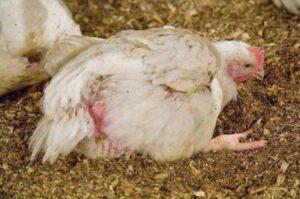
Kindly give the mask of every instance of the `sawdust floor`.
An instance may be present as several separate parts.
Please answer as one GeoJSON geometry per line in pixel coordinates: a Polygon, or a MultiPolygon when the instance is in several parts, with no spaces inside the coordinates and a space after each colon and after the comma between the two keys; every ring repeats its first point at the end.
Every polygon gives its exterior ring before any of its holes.
{"type": "Polygon", "coordinates": [[[168,163],[158,163],[146,157],[137,156],[129,159],[121,158],[113,160],[90,160],[75,154],[62,158],[53,165],[29,161],[27,142],[41,115],[39,108],[40,92],[33,93],[23,101],[20,101],[20,94],[15,93],[2,98],[0,104],[0,197],[29,198],[33,197],[52,198],[121,198],[143,197],[148,198],[170,197],[181,198],[203,197],[208,198],[240,197],[257,198],[299,198],[299,123],[300,102],[299,75],[299,51],[300,45],[296,30],[300,28],[299,18],[276,8],[267,0],[231,1],[205,0],[176,0],[172,1],[162,0],[157,1],[137,0],[88,0],[69,0],[67,2],[76,20],[81,26],[84,34],[100,37],[107,37],[123,29],[141,29],[169,24],[178,27],[183,27],[196,31],[201,35],[209,37],[212,41],[227,39],[241,39],[263,48],[266,56],[266,75],[263,81],[252,80],[239,87],[239,99],[226,107],[219,119],[215,134],[240,132],[251,126],[257,119],[262,118],[262,124],[250,139],[265,138],[268,142],[268,146],[261,150],[240,153],[230,152],[222,152],[200,153],[189,159],[168,163]]]}

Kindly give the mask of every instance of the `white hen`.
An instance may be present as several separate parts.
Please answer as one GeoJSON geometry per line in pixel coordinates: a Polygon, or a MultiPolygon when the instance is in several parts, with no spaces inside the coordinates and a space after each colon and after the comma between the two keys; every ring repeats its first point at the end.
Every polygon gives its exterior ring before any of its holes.
{"type": "Polygon", "coordinates": [[[91,158],[104,157],[115,157],[122,154],[135,151],[152,156],[156,160],[164,161],[188,157],[201,150],[205,150],[225,148],[239,150],[262,147],[266,143],[262,141],[247,143],[239,143],[238,138],[245,137],[247,133],[233,135],[232,138],[222,136],[211,140],[218,116],[223,107],[227,102],[236,97],[236,82],[241,82],[247,79],[252,75],[261,76],[263,72],[263,57],[258,48],[252,48],[242,42],[221,42],[213,44],[193,33],[184,29],[162,28],[156,28],[142,31],[124,31],[87,49],[65,65],[61,71],[54,77],[45,92],[44,101],[44,115],[31,140],[32,160],[41,151],[45,151],[44,161],[54,162],[59,154],[66,155],[75,149],[91,158]]]}
{"type": "Polygon", "coordinates": [[[71,57],[83,48],[97,41],[91,38],[77,37],[74,35],[81,35],[79,26],[74,22],[70,13],[62,0],[1,0],[0,2],[0,96],[8,92],[34,84],[45,80],[51,76],[45,71],[49,70],[51,74],[55,71],[71,57]],[[47,60],[52,60],[52,64],[47,62],[47,60]],[[59,64],[53,66],[53,61],[59,64]],[[52,48],[52,52],[48,51],[52,48]],[[47,64],[46,70],[44,67],[47,64]]]}
{"type": "Polygon", "coordinates": [[[291,13],[296,14],[300,14],[300,0],[273,0],[274,4],[279,8],[283,7],[289,11],[291,13]]]}

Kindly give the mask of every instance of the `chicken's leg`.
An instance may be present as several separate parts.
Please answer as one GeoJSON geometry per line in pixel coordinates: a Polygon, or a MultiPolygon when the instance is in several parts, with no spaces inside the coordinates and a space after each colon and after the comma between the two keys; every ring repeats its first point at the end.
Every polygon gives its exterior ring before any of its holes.
{"type": "Polygon", "coordinates": [[[244,143],[240,142],[240,139],[245,138],[254,131],[250,129],[242,133],[236,134],[229,134],[225,135],[225,134],[217,136],[211,140],[206,149],[208,151],[213,150],[211,151],[223,150],[225,149],[226,150],[241,151],[253,149],[260,148],[265,146],[267,142],[264,140],[250,142],[246,142],[244,143]]]}

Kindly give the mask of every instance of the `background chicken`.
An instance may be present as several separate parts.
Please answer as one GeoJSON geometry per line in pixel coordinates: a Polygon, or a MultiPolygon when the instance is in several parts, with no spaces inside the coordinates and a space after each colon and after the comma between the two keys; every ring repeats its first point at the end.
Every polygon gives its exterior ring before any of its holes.
{"type": "Polygon", "coordinates": [[[2,0],[0,3],[0,90],[0,96],[8,92],[41,82],[49,78],[62,65],[83,48],[97,41],[96,39],[80,37],[81,33],[79,26],[74,22],[68,9],[61,0],[2,0]]]}
{"type": "Polygon", "coordinates": [[[141,31],[124,31],[86,50],[67,64],[54,78],[45,92],[44,107],[44,116],[33,135],[30,146],[33,152],[32,160],[41,150],[45,151],[44,161],[54,162],[59,154],[68,155],[74,148],[90,157],[115,157],[121,154],[128,153],[135,151],[150,155],[154,158],[162,161],[188,157],[200,150],[215,150],[222,149],[243,150],[257,148],[264,146],[266,141],[258,141],[247,143],[240,143],[239,138],[246,137],[249,132],[231,135],[222,135],[211,140],[218,115],[224,106],[237,95],[236,84],[244,81],[253,76],[261,78],[263,74],[264,57],[258,48],[249,46],[243,42],[233,41],[218,42],[213,44],[193,33],[183,29],[165,28],[157,28],[141,31]]]}
{"type": "Polygon", "coordinates": [[[300,14],[300,0],[273,0],[274,4],[278,7],[280,8],[284,7],[286,9],[291,13],[296,14],[300,14]]]}

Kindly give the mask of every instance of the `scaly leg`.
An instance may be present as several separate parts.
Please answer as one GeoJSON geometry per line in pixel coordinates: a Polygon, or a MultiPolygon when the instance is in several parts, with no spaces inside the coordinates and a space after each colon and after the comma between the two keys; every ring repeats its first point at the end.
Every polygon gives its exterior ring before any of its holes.
{"type": "Polygon", "coordinates": [[[246,142],[244,143],[240,142],[240,139],[245,138],[254,131],[250,129],[242,133],[236,134],[226,134],[220,135],[212,139],[208,145],[207,149],[205,150],[207,151],[214,150],[212,151],[222,150],[226,150],[241,151],[259,148],[265,147],[264,146],[268,143],[264,140],[250,142],[246,142]]]}

